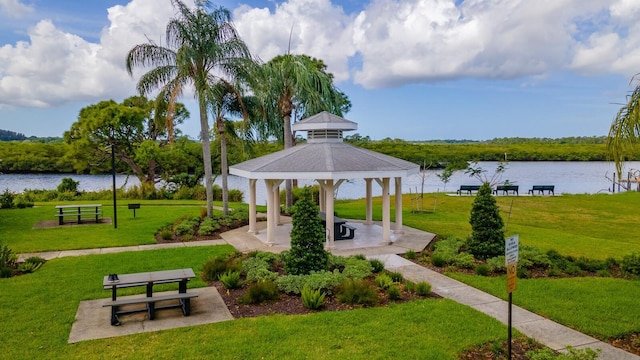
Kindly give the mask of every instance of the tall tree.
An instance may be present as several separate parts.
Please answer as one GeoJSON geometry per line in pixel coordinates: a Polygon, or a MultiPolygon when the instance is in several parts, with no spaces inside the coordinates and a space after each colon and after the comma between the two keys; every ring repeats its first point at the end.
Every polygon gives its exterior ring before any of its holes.
{"type": "Polygon", "coordinates": [[[635,88],[632,93],[628,96],[627,101],[620,109],[616,115],[611,125],[607,140],[607,150],[615,162],[618,179],[622,174],[623,163],[633,151],[640,140],[640,79],[638,79],[639,73],[632,77],[630,84],[636,81],[638,85],[635,88]]]}
{"type": "MultiPolygon", "coordinates": [[[[333,84],[333,75],[326,71],[326,66],[323,61],[304,55],[287,54],[278,56],[261,66],[258,75],[253,78],[258,81],[252,86],[265,106],[266,112],[271,118],[276,117],[281,121],[272,125],[280,131],[285,149],[293,146],[293,135],[291,129],[291,121],[306,117],[325,111],[341,116],[350,109],[351,104],[347,96],[333,84]]],[[[286,208],[292,207],[291,181],[286,182],[286,208]]]]}
{"type": "MultiPolygon", "coordinates": [[[[139,96],[135,96],[126,99],[119,104],[112,100],[99,102],[81,109],[77,120],[64,135],[65,140],[70,146],[69,155],[73,159],[75,170],[82,171],[88,168],[90,163],[107,159],[112,149],[117,158],[128,166],[142,184],[150,188],[159,180],[159,171],[171,173],[171,169],[163,165],[170,156],[165,156],[165,147],[168,143],[168,137],[166,125],[167,120],[166,107],[155,105],[155,102],[139,96]],[[166,111],[156,112],[159,108],[166,111]]],[[[173,122],[181,123],[189,114],[185,107],[178,102],[173,108],[174,113],[170,116],[173,122]]]]}
{"type": "Polygon", "coordinates": [[[208,116],[207,110],[212,98],[212,88],[219,82],[232,83],[240,63],[251,57],[246,45],[241,39],[232,23],[229,11],[222,7],[214,8],[208,13],[209,1],[197,1],[197,8],[191,9],[179,0],[170,0],[178,10],[178,15],[168,23],[166,30],[166,47],[151,42],[134,46],[127,55],[126,64],[128,72],[132,75],[134,67],[155,67],[140,77],[136,88],[144,95],[159,89],[158,97],[166,99],[170,108],[183,93],[186,87],[192,86],[199,106],[202,148],[204,165],[207,203],[207,216],[212,217],[213,197],[213,183],[208,116]]]}

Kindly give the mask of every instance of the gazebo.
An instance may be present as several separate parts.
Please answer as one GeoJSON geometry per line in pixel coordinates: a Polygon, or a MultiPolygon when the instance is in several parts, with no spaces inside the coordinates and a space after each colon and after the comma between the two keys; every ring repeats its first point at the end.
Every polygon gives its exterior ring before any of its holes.
{"type": "Polygon", "coordinates": [[[275,244],[274,229],[279,224],[280,208],[279,188],[282,182],[287,179],[307,179],[314,180],[320,185],[320,210],[326,214],[327,234],[327,249],[335,249],[334,218],[334,191],[347,179],[364,178],[366,186],[366,216],[365,225],[372,225],[372,184],[374,180],[382,189],[382,243],[391,244],[390,197],[390,178],[395,180],[395,233],[402,233],[402,178],[419,172],[419,165],[403,160],[351,145],[343,142],[343,131],[357,130],[357,123],[342,118],[327,112],[322,112],[293,124],[293,131],[307,131],[307,142],[296,146],[231,166],[229,170],[231,174],[249,179],[249,232],[257,233],[256,220],[256,184],[258,180],[264,180],[267,196],[267,244],[271,245],[275,244]]]}

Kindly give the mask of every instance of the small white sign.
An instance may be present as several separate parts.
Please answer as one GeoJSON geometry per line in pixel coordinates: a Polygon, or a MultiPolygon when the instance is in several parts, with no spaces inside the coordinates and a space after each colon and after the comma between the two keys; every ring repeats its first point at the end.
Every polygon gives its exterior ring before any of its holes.
{"type": "Polygon", "coordinates": [[[518,262],[519,240],[519,235],[515,235],[510,237],[505,240],[505,254],[506,266],[509,266],[511,264],[515,264],[518,262]]]}

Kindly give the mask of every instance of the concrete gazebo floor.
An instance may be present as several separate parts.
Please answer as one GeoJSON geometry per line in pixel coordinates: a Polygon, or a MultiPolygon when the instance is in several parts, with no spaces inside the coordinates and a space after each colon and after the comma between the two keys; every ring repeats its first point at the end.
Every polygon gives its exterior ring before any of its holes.
{"type": "MultiPolygon", "coordinates": [[[[365,225],[363,221],[357,220],[348,220],[348,224],[356,227],[354,240],[338,240],[334,242],[335,248],[330,250],[332,254],[345,256],[358,254],[369,255],[403,254],[409,250],[419,251],[424,250],[437,235],[404,226],[401,234],[393,231],[395,224],[391,223],[391,244],[383,244],[382,239],[382,227],[380,221],[370,225],[365,225]]],[[[223,233],[222,238],[241,252],[247,252],[257,250],[278,253],[284,250],[290,249],[290,232],[292,228],[290,217],[281,217],[281,224],[276,227],[274,232],[275,244],[267,245],[266,222],[257,222],[258,234],[248,233],[248,226],[223,233]]]]}

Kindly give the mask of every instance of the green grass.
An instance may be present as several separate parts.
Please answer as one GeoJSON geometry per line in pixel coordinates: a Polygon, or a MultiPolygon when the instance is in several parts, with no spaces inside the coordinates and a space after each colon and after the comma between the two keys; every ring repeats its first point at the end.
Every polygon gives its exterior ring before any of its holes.
{"type": "MultiPolygon", "coordinates": [[[[610,278],[569,278],[553,279],[546,278],[542,279],[517,279],[517,289],[513,294],[513,303],[560,323],[601,339],[614,338],[620,337],[630,333],[640,332],[640,308],[637,301],[640,296],[640,281],[633,281],[610,278]]],[[[507,299],[506,286],[506,277],[486,277],[454,273],[448,273],[447,275],[500,298],[507,299]]]]}
{"type": "MultiPolygon", "coordinates": [[[[0,331],[3,335],[0,359],[46,358],[51,359],[201,359],[205,358],[228,359],[350,359],[393,358],[400,354],[405,358],[438,359],[456,359],[459,353],[470,346],[506,338],[506,327],[496,320],[469,308],[448,300],[423,300],[389,307],[335,312],[326,312],[303,316],[272,316],[242,319],[206,325],[68,344],[68,337],[80,301],[109,297],[109,292],[102,289],[101,283],[104,275],[112,272],[121,273],[192,267],[197,273],[209,257],[234,251],[230,246],[182,248],[63,258],[50,261],[35,273],[7,279],[0,279],[1,294],[0,299],[0,331]]],[[[190,283],[190,287],[205,287],[204,281],[197,278],[190,283]]],[[[131,293],[145,290],[141,289],[128,289],[131,293]]],[[[103,326],[109,326],[108,321],[105,317],[103,326]]]]}
{"type": "MultiPolygon", "coordinates": [[[[182,216],[198,216],[203,206],[195,203],[181,203],[177,205],[168,206],[166,202],[143,202],[141,208],[136,210],[136,218],[133,217],[133,211],[128,209],[124,204],[117,207],[117,222],[118,228],[114,229],[113,224],[90,224],[79,226],[58,226],[51,228],[33,229],[39,221],[48,220],[56,220],[54,203],[43,203],[29,209],[13,209],[0,211],[0,234],[3,234],[3,243],[8,244],[16,253],[93,248],[128,246],[155,243],[154,234],[163,226],[173,222],[182,216]]],[[[113,218],[113,206],[103,203],[103,217],[113,218]]]]}
{"type": "MultiPolygon", "coordinates": [[[[640,217],[637,213],[640,202],[640,192],[631,192],[612,195],[566,195],[551,197],[510,196],[496,198],[506,227],[506,235],[519,234],[520,244],[534,246],[546,251],[553,248],[564,255],[583,256],[595,259],[605,259],[609,257],[621,258],[625,255],[634,252],[640,252],[640,240],[635,231],[640,225],[640,217]]],[[[403,223],[408,226],[442,235],[453,236],[465,239],[470,235],[469,215],[474,196],[447,196],[439,193],[435,213],[411,213],[411,202],[407,194],[403,199],[403,223]]],[[[340,217],[364,219],[365,200],[343,200],[336,202],[336,210],[340,217]]],[[[436,194],[425,194],[424,209],[432,211],[435,203],[436,194]]],[[[381,220],[381,199],[377,197],[374,201],[374,220],[381,220]]],[[[392,219],[396,218],[392,210],[392,219]]]]}

